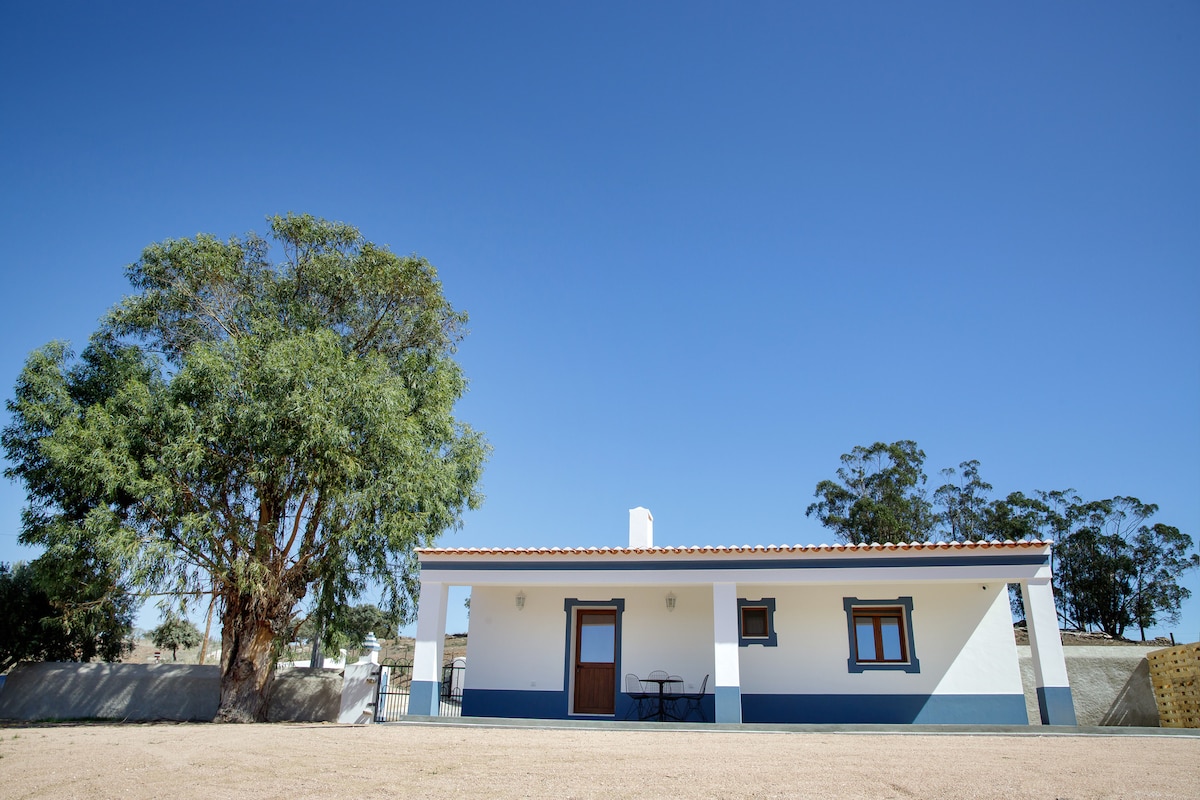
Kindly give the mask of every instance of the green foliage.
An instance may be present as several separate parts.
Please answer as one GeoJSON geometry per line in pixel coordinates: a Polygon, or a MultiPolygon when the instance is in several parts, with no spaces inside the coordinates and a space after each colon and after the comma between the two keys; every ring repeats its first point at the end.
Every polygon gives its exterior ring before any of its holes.
{"type": "Polygon", "coordinates": [[[1115,637],[1123,636],[1127,627],[1137,625],[1144,639],[1145,629],[1161,622],[1177,622],[1182,601],[1192,593],[1178,582],[1182,574],[1200,566],[1200,556],[1192,551],[1193,539],[1170,525],[1147,523],[1158,510],[1156,505],[1143,503],[1136,498],[1120,496],[1100,501],[1084,501],[1069,491],[1041,494],[1046,502],[1047,525],[1057,536],[1055,579],[1061,614],[1066,624],[1078,628],[1094,626],[1115,637]]]}
{"type": "Polygon", "coordinates": [[[417,256],[400,257],[365,240],[349,225],[290,214],[270,219],[271,235],[284,257],[278,264],[269,260],[270,244],[253,234],[223,242],[205,235],[151,245],[127,271],[136,293],[115,307],[76,362],[59,342],[32,353],[19,380],[3,442],[12,466],[5,474],[25,482],[30,497],[21,539],[53,548],[86,542],[103,563],[122,564],[121,580],[139,588],[205,597],[215,589],[221,597],[223,665],[221,719],[255,719],[265,715],[271,645],[290,629],[297,605],[315,588],[322,612],[345,606],[372,581],[382,584],[390,615],[405,621],[414,611],[415,548],[429,543],[482,501],[476,489],[488,448],[481,435],[455,419],[451,411],[467,386],[453,355],[467,318],[447,304],[432,265],[417,256]]]}
{"type": "Polygon", "coordinates": [[[981,479],[978,472],[980,464],[976,459],[959,464],[960,474],[953,468],[942,469],[940,474],[949,479],[959,478],[957,481],[949,480],[934,492],[934,501],[938,509],[936,516],[941,539],[962,542],[987,538],[986,520],[988,504],[985,496],[994,487],[981,479]]]}
{"type": "Polygon", "coordinates": [[[1132,541],[1134,569],[1131,624],[1137,624],[1143,641],[1146,629],[1162,622],[1174,624],[1179,622],[1182,602],[1191,596],[1191,591],[1178,583],[1179,576],[1186,572],[1200,567],[1200,554],[1190,553],[1193,543],[1192,538],[1173,526],[1157,523],[1151,526],[1140,526],[1132,541]]]}
{"type": "Polygon", "coordinates": [[[1018,541],[1028,539],[1052,539],[1052,532],[1044,530],[1046,513],[1048,506],[1039,499],[1026,497],[1022,492],[1012,492],[1004,498],[991,501],[983,510],[983,517],[981,523],[981,539],[1003,541],[1011,540],[1018,541]]]}
{"type": "Polygon", "coordinates": [[[170,649],[172,654],[172,661],[177,660],[177,650],[181,648],[186,649],[198,646],[201,640],[201,635],[198,629],[190,621],[172,614],[168,614],[161,624],[151,632],[151,640],[156,647],[170,649]]]}
{"type": "MultiPolygon", "coordinates": [[[[1001,499],[987,500],[993,486],[981,478],[979,461],[971,460],[941,471],[948,480],[934,492],[935,515],[924,495],[923,453],[913,441],[858,447],[842,457],[836,481],[824,480],[816,486],[818,500],[806,509],[850,544],[925,541],[931,533],[950,541],[1037,539],[1054,543],[1054,583],[1062,624],[1079,629],[1094,627],[1118,637],[1135,624],[1145,638],[1145,628],[1164,622],[1177,622],[1182,602],[1192,594],[1180,581],[1183,574],[1200,566],[1191,537],[1168,525],[1147,523],[1158,507],[1127,496],[1086,502],[1072,490],[1036,491],[1032,497],[1016,491],[1001,499]]],[[[1020,588],[1013,586],[1013,613],[1021,613],[1020,588]]]]}
{"type": "Polygon", "coordinates": [[[136,607],[132,597],[123,593],[111,593],[91,599],[72,592],[65,597],[60,593],[70,578],[59,570],[63,567],[76,568],[77,564],[61,565],[44,558],[32,563],[0,564],[0,673],[21,661],[90,661],[94,659],[117,662],[132,649],[133,616],[136,607]]]}
{"type": "Polygon", "coordinates": [[[926,476],[922,469],[925,455],[913,441],[905,440],[889,444],[877,442],[869,447],[856,446],[849,454],[842,455],[836,481],[825,480],[818,483],[814,495],[820,499],[807,507],[806,516],[817,516],[824,526],[833,529],[841,539],[850,543],[896,543],[928,540],[935,520],[924,489],[926,476]]]}
{"type": "Polygon", "coordinates": [[[374,633],[380,639],[396,637],[401,623],[397,616],[389,614],[374,604],[359,604],[339,609],[333,617],[323,623],[311,614],[298,625],[292,635],[292,640],[304,643],[312,643],[315,638],[320,639],[323,651],[334,653],[343,648],[350,649],[360,647],[369,633],[374,633]]]}

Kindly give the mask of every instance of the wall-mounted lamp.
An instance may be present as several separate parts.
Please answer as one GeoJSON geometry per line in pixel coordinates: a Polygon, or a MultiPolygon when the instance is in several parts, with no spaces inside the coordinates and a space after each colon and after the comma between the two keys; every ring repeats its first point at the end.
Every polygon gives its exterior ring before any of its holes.
{"type": "Polygon", "coordinates": [[[666,607],[669,612],[673,612],[676,606],[676,597],[673,592],[669,592],[666,596],[665,601],[666,603],[666,607]]]}
{"type": "Polygon", "coordinates": [[[526,600],[526,594],[522,591],[517,594],[515,599],[516,607],[519,611],[524,609],[526,600]]]}

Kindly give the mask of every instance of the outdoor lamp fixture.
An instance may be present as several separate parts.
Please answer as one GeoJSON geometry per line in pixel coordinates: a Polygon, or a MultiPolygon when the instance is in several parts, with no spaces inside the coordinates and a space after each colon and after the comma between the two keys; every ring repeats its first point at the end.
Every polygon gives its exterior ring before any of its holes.
{"type": "Polygon", "coordinates": [[[666,607],[669,612],[674,612],[676,605],[676,597],[673,592],[669,592],[666,596],[665,600],[666,604],[666,607]]]}
{"type": "Polygon", "coordinates": [[[526,600],[526,595],[522,590],[516,596],[515,600],[516,606],[519,611],[524,609],[526,600]]]}

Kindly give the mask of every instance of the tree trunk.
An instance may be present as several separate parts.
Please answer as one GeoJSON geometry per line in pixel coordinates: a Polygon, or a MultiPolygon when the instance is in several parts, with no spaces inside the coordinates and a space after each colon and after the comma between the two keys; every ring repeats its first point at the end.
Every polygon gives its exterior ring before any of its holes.
{"type": "Polygon", "coordinates": [[[314,668],[322,668],[324,665],[324,660],[321,648],[321,639],[323,631],[323,625],[319,620],[314,626],[314,633],[311,648],[309,667],[314,668]]]}
{"type": "Polygon", "coordinates": [[[198,660],[199,664],[203,665],[206,659],[210,636],[214,607],[218,597],[218,592],[214,588],[210,601],[206,619],[206,626],[200,649],[198,660]]]}
{"type": "Polygon", "coordinates": [[[231,588],[226,591],[225,606],[222,621],[222,644],[220,702],[215,722],[262,722],[267,720],[268,706],[273,674],[273,644],[275,637],[271,618],[277,615],[263,613],[264,607],[273,605],[269,599],[247,596],[231,588]]]}

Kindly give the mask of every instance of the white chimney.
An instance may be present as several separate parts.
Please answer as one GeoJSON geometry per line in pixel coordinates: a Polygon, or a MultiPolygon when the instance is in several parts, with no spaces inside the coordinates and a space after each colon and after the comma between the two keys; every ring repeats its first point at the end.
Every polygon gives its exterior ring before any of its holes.
{"type": "Polygon", "coordinates": [[[647,508],[638,507],[629,510],[629,547],[634,549],[649,548],[653,547],[653,516],[647,508]]]}

